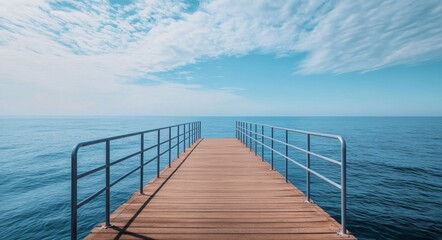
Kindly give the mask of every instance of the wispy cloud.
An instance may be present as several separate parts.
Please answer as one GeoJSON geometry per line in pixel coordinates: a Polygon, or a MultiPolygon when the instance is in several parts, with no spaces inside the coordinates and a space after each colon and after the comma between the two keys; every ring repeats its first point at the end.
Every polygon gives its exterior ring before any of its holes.
{"type": "Polygon", "coordinates": [[[307,58],[300,67],[301,72],[308,73],[326,72],[341,73],[353,71],[370,71],[390,66],[402,64],[412,64],[433,59],[441,59],[442,53],[442,1],[346,1],[340,2],[327,14],[323,17],[311,32],[303,34],[296,46],[297,50],[309,53],[307,58]]]}
{"type": "MultiPolygon", "coordinates": [[[[157,0],[135,1],[129,4],[111,4],[106,1],[92,1],[9,0],[0,2],[0,72],[2,83],[0,111],[4,113],[18,113],[14,105],[33,106],[38,104],[40,113],[61,112],[69,105],[74,113],[130,113],[157,114],[167,108],[178,109],[172,102],[178,101],[188,106],[196,98],[202,107],[193,113],[203,114],[208,106],[216,106],[227,112],[236,112],[228,103],[233,101],[250,104],[249,109],[254,109],[249,101],[228,89],[206,90],[201,85],[173,84],[161,79],[160,85],[150,86],[133,85],[133,80],[147,77],[154,79],[155,73],[169,71],[181,66],[224,56],[240,56],[255,52],[274,54],[278,56],[307,53],[306,57],[298,67],[298,71],[305,74],[320,73],[342,73],[356,71],[369,71],[393,65],[417,63],[442,57],[442,5],[440,1],[256,1],[237,1],[227,0],[202,2],[196,7],[184,2],[157,0]],[[214,101],[212,96],[218,96],[220,100],[214,101]],[[49,103],[60,102],[59,107],[49,103]],[[132,110],[128,110],[127,105],[133,106],[132,110]],[[48,109],[43,112],[45,103],[48,109]]],[[[183,77],[191,79],[191,74],[185,73],[183,77]]],[[[22,111],[31,111],[33,107],[27,107],[22,111]]]]}

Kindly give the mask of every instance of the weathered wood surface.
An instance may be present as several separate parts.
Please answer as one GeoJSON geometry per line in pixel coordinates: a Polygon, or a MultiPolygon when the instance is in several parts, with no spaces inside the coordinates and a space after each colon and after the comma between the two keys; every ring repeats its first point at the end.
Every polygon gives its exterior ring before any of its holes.
{"type": "Polygon", "coordinates": [[[201,139],[173,162],[172,167],[164,170],[159,179],[153,179],[144,189],[145,195],[135,194],[112,214],[111,221],[112,227],[107,229],[97,226],[86,239],[356,239],[352,236],[342,237],[337,234],[340,225],[317,205],[304,203],[305,195],[291,184],[285,182],[284,178],[276,171],[271,171],[269,166],[236,139],[201,139]]]}

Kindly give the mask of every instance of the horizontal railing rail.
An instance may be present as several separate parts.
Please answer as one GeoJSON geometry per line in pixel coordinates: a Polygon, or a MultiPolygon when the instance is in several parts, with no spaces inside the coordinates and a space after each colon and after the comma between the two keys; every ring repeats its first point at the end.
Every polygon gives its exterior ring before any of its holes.
{"type": "Polygon", "coordinates": [[[176,157],[178,158],[180,153],[186,151],[186,147],[189,146],[201,137],[201,121],[196,121],[143,131],[89,141],[83,142],[78,144],[73,148],[71,156],[71,240],[77,239],[78,209],[85,205],[103,193],[105,193],[105,227],[110,227],[110,188],[135,172],[139,171],[140,175],[139,184],[139,188],[140,194],[144,194],[143,190],[144,184],[144,166],[156,160],[156,177],[160,176],[160,157],[168,153],[168,167],[171,167],[172,153],[172,149],[176,148],[176,157]],[[105,157],[105,164],[82,173],[78,175],[78,152],[82,147],[105,143],[106,148],[105,157]],[[104,170],[105,170],[105,187],[99,190],[78,203],[78,180],[104,170]],[[128,138],[135,136],[139,136],[140,140],[139,144],[140,150],[130,154],[111,162],[110,160],[111,152],[111,142],[115,140],[128,138]],[[110,179],[110,168],[115,165],[136,156],[140,156],[140,161],[139,165],[111,183],[110,179]],[[156,145],[145,147],[145,135],[149,133],[156,133],[157,137],[156,145]],[[156,148],[157,151],[155,156],[145,161],[144,156],[145,152],[156,148]],[[161,134],[168,130],[168,139],[161,141],[161,134]],[[161,147],[166,145],[166,150],[161,152],[161,147]],[[172,131],[176,131],[175,137],[172,137],[172,131]],[[180,145],[183,145],[183,149],[180,152],[180,145]]]}
{"type": "Polygon", "coordinates": [[[306,202],[312,202],[310,189],[311,177],[311,173],[340,190],[341,194],[341,229],[339,233],[343,235],[347,234],[346,226],[347,222],[346,215],[346,204],[347,199],[346,186],[346,142],[342,136],[285,128],[270,125],[239,121],[238,121],[236,123],[236,138],[238,139],[258,155],[258,143],[261,147],[261,156],[263,161],[265,160],[264,149],[270,150],[270,159],[272,171],[274,169],[274,155],[276,154],[285,159],[285,179],[288,183],[288,163],[289,161],[306,171],[306,202]],[[340,144],[340,159],[336,160],[311,151],[311,136],[334,139],[338,140],[340,144]],[[331,163],[340,166],[340,183],[338,183],[317,172],[310,168],[310,159],[313,156],[331,163]],[[306,135],[306,149],[294,145],[289,143],[289,133],[294,133],[306,135]],[[306,161],[304,165],[295,160],[289,156],[289,148],[294,149],[306,155],[306,161]],[[275,130],[285,133],[285,139],[282,140],[275,138],[275,130]],[[281,152],[275,149],[274,144],[276,143],[285,146],[285,152],[281,152]],[[265,144],[265,140],[270,141],[270,146],[265,144]]]}

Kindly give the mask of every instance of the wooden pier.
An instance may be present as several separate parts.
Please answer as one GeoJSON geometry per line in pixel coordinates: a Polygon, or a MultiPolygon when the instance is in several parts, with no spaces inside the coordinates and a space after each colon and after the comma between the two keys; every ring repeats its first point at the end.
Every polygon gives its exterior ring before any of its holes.
{"type": "Polygon", "coordinates": [[[144,195],[136,193],[124,204],[117,209],[111,216],[112,227],[104,229],[101,224],[93,229],[86,239],[355,239],[353,235],[343,236],[338,235],[341,226],[323,210],[314,203],[304,203],[305,195],[290,183],[286,183],[284,178],[276,171],[271,171],[269,164],[258,157],[235,138],[199,139],[173,162],[171,168],[167,168],[161,173],[160,178],[154,178],[144,189],[144,195]]]}

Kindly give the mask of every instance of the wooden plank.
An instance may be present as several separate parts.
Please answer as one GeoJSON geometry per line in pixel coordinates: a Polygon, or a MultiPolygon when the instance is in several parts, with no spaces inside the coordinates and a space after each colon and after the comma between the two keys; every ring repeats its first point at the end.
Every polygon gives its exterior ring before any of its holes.
{"type": "MultiPolygon", "coordinates": [[[[326,221],[319,221],[312,225],[313,221],[299,222],[281,222],[283,223],[265,222],[260,223],[254,222],[224,222],[220,221],[216,222],[177,222],[138,222],[136,221],[131,224],[131,227],[161,228],[194,228],[198,227],[202,228],[270,228],[268,227],[277,228],[298,228],[305,227],[335,227],[334,225],[326,221]]],[[[112,224],[117,227],[123,227],[127,222],[115,222],[115,220],[112,224]]]]}
{"type": "MultiPolygon", "coordinates": [[[[280,234],[276,233],[266,234],[227,234],[229,233],[223,234],[166,234],[168,233],[160,234],[141,234],[129,232],[126,232],[117,239],[125,240],[154,239],[171,239],[198,240],[198,239],[207,240],[207,239],[214,240],[235,240],[239,239],[243,240],[273,240],[292,239],[315,240],[330,240],[347,239],[335,234],[331,233],[315,234],[303,234],[305,233],[297,234],[280,234]]],[[[102,233],[98,234],[93,238],[88,237],[85,239],[89,239],[106,240],[113,239],[114,233],[111,232],[107,233],[102,233]]]]}
{"type": "Polygon", "coordinates": [[[93,229],[86,239],[344,239],[356,239],[351,235],[343,237],[338,235],[340,225],[316,204],[304,203],[305,195],[290,183],[285,183],[285,179],[277,171],[271,171],[269,166],[236,139],[204,139],[198,141],[172,163],[172,167],[162,171],[160,178],[152,180],[144,189],[145,195],[135,194],[111,215],[112,228],[104,229],[99,226],[93,229]]]}

